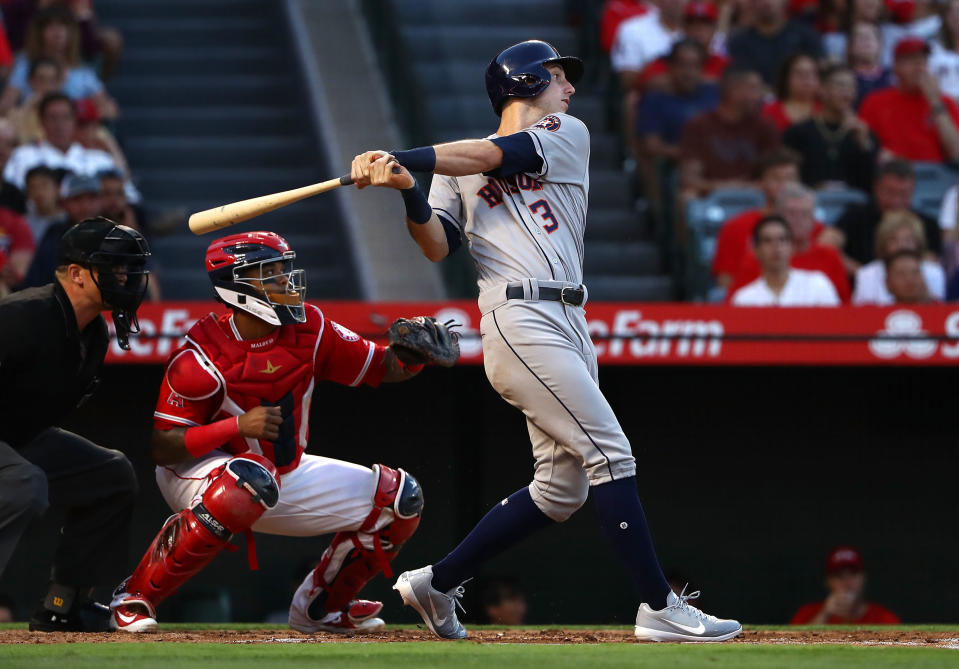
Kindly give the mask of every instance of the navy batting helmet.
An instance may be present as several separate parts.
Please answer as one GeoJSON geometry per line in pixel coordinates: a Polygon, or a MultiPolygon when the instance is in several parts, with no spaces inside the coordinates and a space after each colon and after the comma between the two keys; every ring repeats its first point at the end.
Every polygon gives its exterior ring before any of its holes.
{"type": "Polygon", "coordinates": [[[547,88],[551,80],[551,75],[545,65],[554,64],[563,67],[567,81],[576,84],[583,74],[583,63],[578,57],[562,57],[554,46],[546,42],[537,40],[529,40],[509,47],[494,58],[487,69],[485,78],[488,95],[497,115],[501,115],[503,106],[508,97],[534,97],[547,88]]]}

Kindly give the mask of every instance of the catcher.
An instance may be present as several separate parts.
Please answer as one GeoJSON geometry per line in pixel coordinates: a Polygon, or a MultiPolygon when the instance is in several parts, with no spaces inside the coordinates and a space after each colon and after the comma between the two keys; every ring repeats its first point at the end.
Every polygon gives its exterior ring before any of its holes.
{"type": "Polygon", "coordinates": [[[317,381],[328,380],[351,386],[406,381],[428,363],[454,365],[459,353],[456,336],[445,326],[427,318],[400,319],[391,330],[391,346],[382,348],[325,317],[320,309],[305,302],[304,272],[293,268],[295,253],[284,239],[269,231],[230,235],[210,244],[204,262],[218,299],[232,308],[228,315],[203,317],[188,331],[186,342],[169,357],[154,416],[152,447],[159,489],[175,514],[168,519],[134,571],[114,592],[112,626],[122,631],[144,632],[156,629],[156,607],[225,548],[232,549],[231,535],[245,534],[251,569],[257,566],[252,531],[300,537],[336,533],[318,566],[307,574],[294,595],[289,612],[289,626],[301,632],[367,633],[383,628],[382,603],[358,599],[359,590],[380,571],[391,577],[390,562],[417,527],[424,498],[416,479],[402,470],[376,464],[371,468],[306,453],[311,395],[317,381]]]}

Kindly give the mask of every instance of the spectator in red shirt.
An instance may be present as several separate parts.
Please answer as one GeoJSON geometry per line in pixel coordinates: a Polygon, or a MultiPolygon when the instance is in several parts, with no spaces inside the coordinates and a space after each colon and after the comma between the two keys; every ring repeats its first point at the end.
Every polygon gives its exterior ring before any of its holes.
{"type": "Polygon", "coordinates": [[[23,217],[7,209],[0,208],[0,252],[6,259],[0,270],[0,297],[4,296],[14,287],[20,283],[27,271],[34,256],[35,246],[32,234],[23,217]]]}
{"type": "MultiPolygon", "coordinates": [[[[793,237],[793,254],[789,265],[794,269],[817,270],[825,274],[830,280],[843,303],[848,303],[851,296],[850,284],[840,255],[835,247],[815,243],[817,229],[821,231],[823,226],[818,226],[814,216],[815,204],[815,192],[799,184],[790,184],[783,187],[777,199],[776,212],[788,221],[793,237]]],[[[740,288],[750,283],[760,276],[761,268],[751,248],[744,258],[742,264],[728,293],[732,295],[740,288]]]]}
{"type": "MultiPolygon", "coordinates": [[[[729,63],[729,58],[715,49],[715,40],[719,18],[717,9],[713,3],[705,0],[694,0],[687,4],[684,12],[683,27],[684,39],[695,41],[702,46],[706,55],[702,65],[702,80],[715,83],[729,63]]],[[[669,57],[662,57],[647,66],[639,75],[639,82],[645,91],[654,90],[667,90],[669,86],[669,57]]]]}
{"type": "Polygon", "coordinates": [[[781,133],[791,126],[808,119],[819,109],[820,79],[815,60],[809,55],[799,52],[787,58],[781,67],[776,86],[776,100],[766,104],[762,111],[763,116],[773,122],[781,133]]]}
{"type": "Polygon", "coordinates": [[[879,139],[883,152],[911,160],[932,162],[959,161],[959,109],[953,101],[940,93],[938,83],[926,66],[930,48],[922,38],[906,37],[895,46],[893,70],[897,81],[895,85],[871,93],[863,101],[858,113],[879,139]]]}
{"type": "Polygon", "coordinates": [[[758,165],[759,185],[766,199],[766,206],[761,209],[747,210],[726,221],[720,230],[712,266],[712,272],[719,287],[726,288],[730,285],[738,272],[744,257],[749,251],[754,229],[759,220],[774,212],[776,200],[784,185],[800,183],[799,156],[789,149],[778,149],[762,157],[758,165]]]}
{"type": "Polygon", "coordinates": [[[779,134],[774,125],[759,116],[762,99],[762,80],[756,71],[731,66],[724,71],[720,81],[720,102],[716,109],[694,117],[684,127],[681,142],[680,185],[685,198],[707,195],[716,188],[753,186],[755,167],[760,156],[779,146],[779,134]]]}
{"type": "Polygon", "coordinates": [[[830,551],[826,564],[826,583],[829,593],[824,601],[803,605],[793,617],[790,624],[795,625],[870,624],[897,624],[901,621],[898,616],[882,606],[866,601],[864,595],[866,576],[862,559],[858,550],[849,546],[840,546],[830,551]]]}

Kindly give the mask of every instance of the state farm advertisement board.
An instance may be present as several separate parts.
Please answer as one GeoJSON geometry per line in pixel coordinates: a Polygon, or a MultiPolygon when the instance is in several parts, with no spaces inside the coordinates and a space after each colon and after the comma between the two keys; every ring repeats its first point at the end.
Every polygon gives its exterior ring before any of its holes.
{"type": "MultiPolygon", "coordinates": [[[[648,303],[587,303],[587,318],[601,364],[718,365],[946,365],[959,364],[959,305],[928,305],[909,307],[778,308],[740,308],[712,305],[648,303]]],[[[390,323],[399,316],[431,315],[442,321],[452,319],[460,323],[462,364],[481,364],[482,354],[478,328],[480,315],[474,301],[461,300],[439,303],[328,302],[320,305],[326,316],[379,343],[385,343],[384,335],[390,323]]],[[[223,313],[225,306],[212,302],[163,302],[145,304],[138,310],[142,333],[130,337],[131,351],[122,351],[114,340],[107,356],[107,363],[162,364],[194,321],[210,312],[223,313]]]]}

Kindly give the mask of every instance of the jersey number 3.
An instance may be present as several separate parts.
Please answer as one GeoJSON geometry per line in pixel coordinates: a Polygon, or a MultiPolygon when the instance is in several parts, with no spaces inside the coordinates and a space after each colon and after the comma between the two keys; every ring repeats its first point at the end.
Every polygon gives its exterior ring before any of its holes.
{"type": "Polygon", "coordinates": [[[545,199],[541,199],[529,205],[529,208],[534,214],[542,210],[541,217],[544,221],[548,221],[543,226],[547,233],[553,233],[558,227],[558,223],[551,210],[549,203],[545,199]]]}

